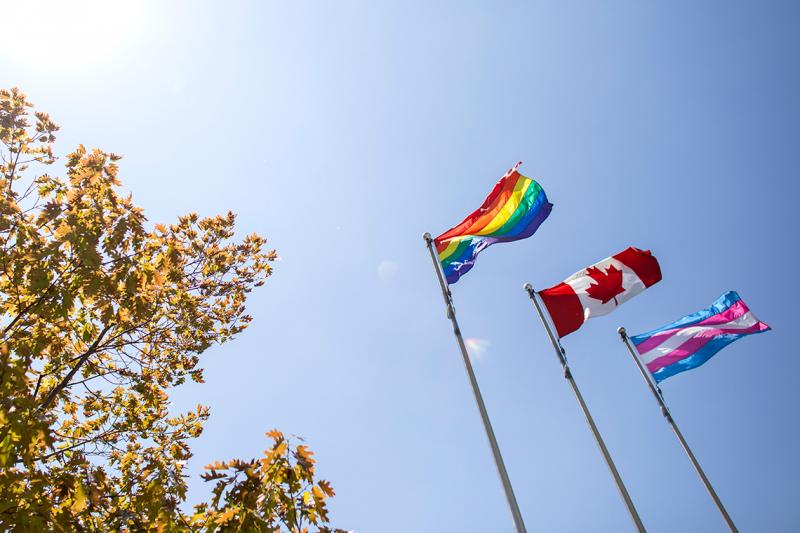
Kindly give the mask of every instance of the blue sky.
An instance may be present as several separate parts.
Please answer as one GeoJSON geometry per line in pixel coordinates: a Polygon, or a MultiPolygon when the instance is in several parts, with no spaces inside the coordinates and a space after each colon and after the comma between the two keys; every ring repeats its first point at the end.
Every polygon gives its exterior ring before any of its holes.
{"type": "Polygon", "coordinates": [[[18,85],[62,126],[57,149],[62,156],[80,142],[123,154],[121,178],[153,222],[169,222],[185,212],[238,212],[241,234],[256,231],[268,237],[283,258],[266,286],[252,294],[248,306],[256,321],[239,339],[205,354],[206,384],[174,391],[176,410],[200,403],[211,405],[212,418],[194,446],[190,500],[199,502],[209,490],[195,475],[211,460],[255,456],[266,446],[265,431],[273,427],[305,437],[319,459],[319,473],[338,490],[331,510],[337,526],[367,532],[512,531],[511,521],[421,234],[446,230],[478,206],[497,179],[519,159],[522,173],[540,180],[555,208],[534,238],[490,248],[453,290],[462,330],[481,349],[474,366],[529,531],[625,531],[630,520],[522,287],[526,280],[542,288],[630,245],[651,249],[661,263],[664,280],[606,317],[598,318],[563,340],[572,369],[646,526],[652,531],[725,531],[723,523],[614,332],[619,324],[638,334],[706,306],[732,288],[773,331],[736,342],[700,369],[668,379],[662,387],[673,414],[735,521],[743,531],[790,531],[800,529],[797,388],[800,359],[794,338],[795,294],[800,96],[798,5],[793,2],[351,2],[181,2],[128,5],[92,2],[72,8],[3,6],[14,22],[0,49],[4,86],[18,85]],[[33,39],[34,22],[47,30],[33,39]]]}

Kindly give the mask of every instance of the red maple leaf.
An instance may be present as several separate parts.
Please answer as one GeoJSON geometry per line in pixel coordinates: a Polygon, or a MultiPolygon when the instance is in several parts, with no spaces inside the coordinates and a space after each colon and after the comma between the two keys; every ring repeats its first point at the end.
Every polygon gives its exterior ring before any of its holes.
{"type": "Polygon", "coordinates": [[[613,265],[610,265],[605,273],[595,266],[587,268],[587,275],[597,282],[597,284],[592,284],[587,288],[587,292],[590,297],[594,299],[599,300],[604,304],[613,299],[618,306],[616,296],[626,291],[622,286],[622,271],[618,269],[613,265]]]}

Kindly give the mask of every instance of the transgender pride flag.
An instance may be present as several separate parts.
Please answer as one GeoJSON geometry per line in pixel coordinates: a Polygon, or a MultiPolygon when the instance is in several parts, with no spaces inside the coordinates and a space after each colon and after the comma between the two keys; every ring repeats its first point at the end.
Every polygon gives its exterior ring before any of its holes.
{"type": "Polygon", "coordinates": [[[746,335],[768,331],[770,327],[756,318],[735,291],[729,291],[721,296],[711,307],[684,317],[673,323],[646,333],[630,337],[640,355],[643,362],[658,382],[681,372],[695,368],[703,364],[720,350],[732,342],[746,335]]]}

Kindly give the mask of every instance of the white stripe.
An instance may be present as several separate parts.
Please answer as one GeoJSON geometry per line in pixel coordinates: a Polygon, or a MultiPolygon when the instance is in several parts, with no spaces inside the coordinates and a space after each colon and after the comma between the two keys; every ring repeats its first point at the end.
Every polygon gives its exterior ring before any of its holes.
{"type": "Polygon", "coordinates": [[[666,338],[664,342],[640,356],[646,365],[660,357],[667,355],[698,334],[708,330],[719,329],[747,329],[757,324],[759,320],[749,311],[743,315],[729,322],[721,324],[713,324],[702,326],[695,326],[681,329],[671,336],[666,338]]]}

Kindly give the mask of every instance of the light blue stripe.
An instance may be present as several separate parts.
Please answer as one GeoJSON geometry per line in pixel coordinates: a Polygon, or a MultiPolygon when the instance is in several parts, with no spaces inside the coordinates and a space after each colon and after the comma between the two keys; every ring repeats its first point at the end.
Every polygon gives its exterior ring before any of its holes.
{"type": "Polygon", "coordinates": [[[702,365],[723,348],[735,341],[750,334],[759,333],[767,330],[763,330],[747,334],[720,334],[712,339],[696,352],[690,356],[664,367],[653,373],[654,379],[658,382],[682,372],[696,368],[702,365]]]}
{"type": "Polygon", "coordinates": [[[657,329],[641,334],[629,337],[634,345],[638,345],[654,335],[667,330],[684,327],[688,327],[707,319],[726,310],[741,299],[736,291],[728,291],[722,295],[708,308],[683,317],[675,322],[657,329]]]}

